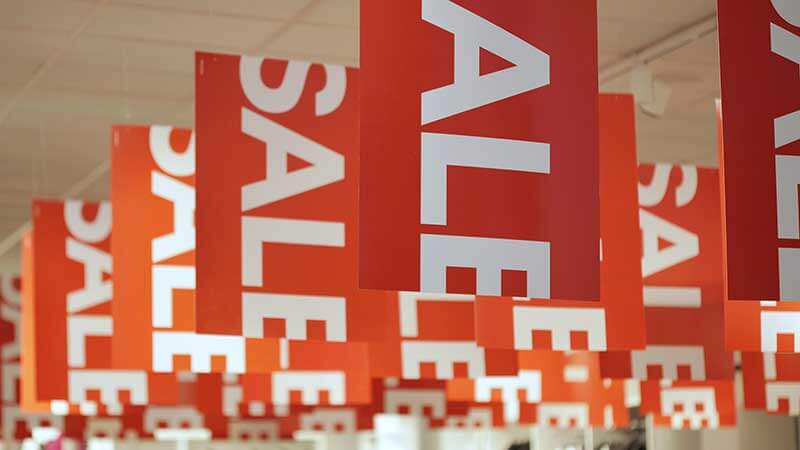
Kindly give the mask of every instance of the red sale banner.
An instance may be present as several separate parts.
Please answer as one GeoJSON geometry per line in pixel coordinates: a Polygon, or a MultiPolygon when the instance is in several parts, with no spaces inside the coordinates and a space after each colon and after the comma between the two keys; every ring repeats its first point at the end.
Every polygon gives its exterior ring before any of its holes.
{"type": "Polygon", "coordinates": [[[800,354],[785,354],[742,352],[742,366],[744,397],[745,408],[765,411],[769,413],[796,416],[800,415],[800,354]]]}
{"type": "Polygon", "coordinates": [[[197,332],[231,334],[248,338],[280,338],[337,342],[366,341],[386,335],[377,317],[383,317],[392,293],[359,291],[357,277],[358,107],[358,70],[338,66],[252,57],[198,53],[196,57],[197,173],[197,332]]]}
{"type": "Polygon", "coordinates": [[[645,414],[652,414],[654,426],[675,429],[716,429],[722,427],[731,427],[736,425],[736,406],[733,380],[696,382],[696,381],[651,381],[641,381],[641,400],[640,413],[645,414]]]}
{"type": "Polygon", "coordinates": [[[364,2],[361,8],[361,95],[360,284],[362,288],[444,293],[516,296],[545,299],[599,300],[600,295],[597,106],[597,3],[589,1],[560,2],[519,0],[501,2],[436,0],[416,0],[404,2],[364,2]]]}
{"type": "Polygon", "coordinates": [[[725,146],[721,162],[724,174],[725,220],[727,247],[727,278],[728,298],[735,300],[800,300],[800,214],[798,210],[798,185],[800,181],[800,71],[800,9],[796,1],[784,0],[745,2],[733,0],[718,0],[718,10],[722,100],[722,110],[725,118],[724,137],[725,146]]]}
{"type": "Polygon", "coordinates": [[[647,345],[644,349],[627,352],[610,352],[602,355],[603,375],[610,378],[633,378],[643,380],[700,380],[733,379],[733,356],[725,351],[724,340],[723,261],[718,170],[687,165],[641,164],[640,169],[639,200],[641,233],[643,250],[641,268],[644,279],[644,298],[647,334],[647,345]],[[691,322],[698,325],[687,327],[691,322]]]}
{"type": "MultiPolygon", "coordinates": [[[[731,277],[736,275],[731,269],[731,249],[726,254],[726,270],[727,286],[725,302],[725,343],[727,351],[734,351],[774,353],[795,353],[800,351],[800,304],[789,301],[780,302],[767,300],[741,302],[736,296],[731,277]]],[[[717,109],[720,157],[723,161],[727,158],[722,135],[723,127],[721,103],[717,102],[717,109]]],[[[732,225],[725,206],[723,213],[726,223],[726,231],[723,236],[731,247],[730,229],[732,225]]],[[[727,191],[730,184],[734,182],[726,177],[727,170],[721,170],[722,187],[727,191]]],[[[760,297],[754,297],[749,300],[755,300],[760,297]]]]}
{"type": "Polygon", "coordinates": [[[22,356],[24,386],[27,395],[22,403],[33,405],[45,403],[53,413],[60,415],[73,414],[92,415],[101,414],[120,415],[126,405],[173,403],[175,394],[174,376],[149,374],[145,371],[111,370],[111,341],[113,326],[111,308],[113,287],[111,282],[112,266],[110,253],[111,207],[108,203],[95,204],[72,200],[62,201],[33,201],[32,267],[24,267],[24,283],[31,283],[31,291],[22,310],[27,334],[22,356]]]}
{"type": "Polygon", "coordinates": [[[634,109],[632,96],[603,94],[600,98],[600,192],[604,200],[601,212],[602,259],[601,268],[601,293],[599,302],[586,302],[562,300],[539,301],[516,298],[479,297],[476,302],[476,322],[477,340],[480,345],[493,348],[572,350],[607,350],[640,349],[645,345],[644,308],[642,300],[642,280],[639,258],[641,254],[637,200],[637,178],[634,109]]]}

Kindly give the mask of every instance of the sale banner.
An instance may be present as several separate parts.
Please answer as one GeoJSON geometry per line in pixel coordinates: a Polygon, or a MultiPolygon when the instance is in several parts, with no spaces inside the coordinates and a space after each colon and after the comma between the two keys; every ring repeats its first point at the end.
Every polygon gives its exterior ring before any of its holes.
{"type": "Polygon", "coordinates": [[[358,70],[340,66],[242,56],[197,53],[196,58],[197,177],[197,295],[196,314],[197,332],[235,335],[244,337],[336,342],[367,341],[388,336],[380,324],[393,293],[359,290],[357,282],[357,215],[359,123],[358,92],[358,70]]]}
{"type": "Polygon", "coordinates": [[[195,136],[191,130],[160,126],[114,126],[112,130],[111,173],[111,201],[114,206],[112,214],[114,226],[111,253],[114,270],[112,360],[114,368],[151,370],[153,364],[153,341],[169,331],[192,332],[195,328],[194,300],[195,277],[195,228],[194,224],[195,204],[195,136]]]}
{"type": "MultiPolygon", "coordinates": [[[[160,126],[117,126],[112,129],[112,193],[114,232],[112,242],[112,260],[115,271],[114,282],[112,364],[113,368],[146,370],[155,372],[186,371],[208,372],[217,371],[243,372],[247,366],[247,341],[243,338],[218,335],[199,335],[195,333],[195,186],[195,135],[191,130],[160,126]]],[[[258,362],[263,367],[265,357],[258,362]]]]}
{"type": "Polygon", "coordinates": [[[800,52],[800,12],[795,1],[780,0],[749,2],[718,0],[718,11],[722,101],[722,111],[725,119],[724,142],[721,163],[724,179],[725,219],[728,297],[733,300],[777,301],[781,300],[800,301],[800,214],[798,210],[798,186],[800,179],[800,52]]]}
{"type": "MultiPolygon", "coordinates": [[[[113,210],[115,229],[112,241],[112,253],[115,271],[113,308],[115,323],[113,340],[114,368],[136,369],[154,372],[262,372],[296,367],[303,358],[303,354],[291,354],[297,346],[278,340],[284,335],[262,336],[266,321],[267,332],[278,331],[268,318],[252,325],[263,327],[259,336],[211,334],[198,334],[195,330],[195,192],[194,188],[195,138],[192,131],[160,126],[139,127],[117,126],[112,131],[112,200],[116,206],[113,210]]],[[[321,353],[327,350],[327,342],[312,343],[321,353]]],[[[352,344],[360,347],[366,356],[364,344],[352,344]]],[[[324,325],[320,330],[324,339],[324,325]]]]}
{"type": "Polygon", "coordinates": [[[597,353],[580,352],[524,351],[519,353],[520,371],[537,371],[541,373],[542,381],[542,400],[537,407],[538,423],[545,426],[561,428],[584,428],[588,426],[603,427],[622,427],[628,425],[629,419],[625,396],[624,380],[605,380],[601,378],[597,353]]]}
{"type": "Polygon", "coordinates": [[[707,380],[732,379],[734,370],[732,354],[724,350],[724,309],[723,260],[718,170],[689,165],[641,164],[639,171],[639,210],[643,252],[641,266],[644,282],[644,299],[647,336],[647,346],[642,350],[604,353],[601,357],[604,377],[612,378],[633,378],[643,380],[707,380]]]}
{"type": "MultiPolygon", "coordinates": [[[[269,440],[281,437],[291,438],[295,431],[312,431],[332,433],[351,433],[372,429],[372,417],[376,412],[371,403],[363,405],[334,405],[312,406],[294,404],[290,405],[274,405],[258,400],[244,400],[244,385],[253,375],[213,374],[200,374],[197,379],[199,400],[197,409],[204,415],[220,415],[228,419],[228,438],[242,440],[252,439],[269,440]],[[255,429],[258,423],[261,429],[255,429]]],[[[368,390],[371,383],[367,381],[368,390]]]]}
{"type": "MultiPolygon", "coordinates": [[[[575,427],[585,428],[584,422],[594,427],[611,428],[627,427],[630,421],[624,380],[613,380],[601,377],[598,354],[587,352],[564,353],[563,368],[556,379],[563,383],[563,396],[554,398],[551,402],[548,392],[549,378],[555,378],[555,374],[548,376],[545,370],[543,404],[539,406],[540,424],[549,420],[551,427],[556,417],[558,426],[565,424],[575,427]],[[552,417],[546,417],[543,407],[550,403],[574,405],[570,408],[555,409],[552,417]],[[583,410],[588,411],[588,420],[583,422],[583,410]]],[[[533,360],[530,367],[536,367],[537,352],[529,352],[528,358],[533,360]]],[[[523,359],[520,367],[529,367],[523,359]]]]}
{"type": "Polygon", "coordinates": [[[597,83],[597,15],[595,1],[552,2],[545,0],[481,1],[417,0],[401,2],[363,2],[361,9],[361,92],[360,287],[420,292],[515,296],[544,299],[598,300],[600,296],[597,83]]]}
{"type": "Polygon", "coordinates": [[[189,372],[179,372],[179,376],[181,397],[176,405],[156,408],[149,407],[145,410],[144,421],[146,435],[151,434],[157,429],[170,428],[205,428],[209,430],[213,438],[241,442],[268,442],[292,437],[292,432],[298,428],[292,424],[295,419],[287,411],[283,416],[276,415],[272,408],[258,402],[245,402],[242,398],[242,386],[236,374],[205,373],[197,374],[189,372]]]}
{"type": "Polygon", "coordinates": [[[644,415],[652,415],[654,426],[659,427],[677,429],[713,429],[736,426],[736,407],[734,385],[734,380],[696,381],[661,381],[649,380],[641,382],[641,400],[640,413],[644,415]]]}
{"type": "Polygon", "coordinates": [[[772,301],[748,302],[728,300],[725,305],[725,347],[730,351],[777,353],[800,353],[800,303],[792,302],[776,302],[772,301]]]}
{"type": "Polygon", "coordinates": [[[65,416],[63,425],[59,426],[65,438],[81,441],[92,438],[118,439],[129,445],[152,445],[155,435],[160,431],[169,433],[177,439],[182,433],[190,436],[200,430],[208,430],[211,439],[222,439],[236,443],[256,444],[275,441],[281,439],[292,439],[292,428],[282,428],[283,423],[276,420],[260,418],[233,418],[203,414],[192,405],[175,405],[173,406],[150,406],[140,408],[135,412],[116,417],[65,416]]]}
{"type": "MultiPolygon", "coordinates": [[[[731,249],[726,252],[726,276],[727,282],[725,304],[725,344],[728,351],[776,353],[793,353],[800,352],[800,303],[788,301],[779,302],[773,300],[741,301],[746,299],[736,296],[736,290],[730,277],[737,276],[731,269],[731,249]]],[[[720,159],[724,161],[727,157],[726,148],[723,144],[723,125],[721,103],[717,101],[717,111],[720,159]]],[[[727,231],[723,235],[730,247],[730,230],[732,223],[727,213],[727,197],[722,209],[727,231]]],[[[728,190],[728,186],[735,181],[727,178],[725,168],[721,172],[721,182],[723,189],[728,190]]],[[[748,300],[757,300],[763,297],[753,297],[748,300]]]]}
{"type": "Polygon", "coordinates": [[[447,382],[448,400],[469,401],[488,404],[499,403],[503,409],[503,424],[535,424],[546,427],[565,428],[582,428],[593,426],[609,428],[627,426],[629,419],[625,396],[624,380],[601,380],[597,354],[586,352],[566,353],[540,350],[519,352],[520,371],[516,376],[496,377],[484,377],[472,380],[458,379],[447,382]]]}
{"type": "Polygon", "coordinates": [[[111,208],[110,203],[86,203],[74,200],[58,201],[35,200],[33,204],[32,258],[23,263],[23,286],[30,282],[30,293],[26,293],[22,310],[24,331],[22,359],[23,369],[23,409],[30,406],[33,411],[45,404],[53,414],[120,415],[126,405],[168,404],[174,402],[175,380],[174,375],[150,374],[141,370],[115,370],[111,368],[111,339],[114,324],[111,315],[112,291],[112,265],[110,252],[111,208]]]}
{"type": "Polygon", "coordinates": [[[773,414],[796,416],[800,415],[800,355],[794,354],[742,352],[742,365],[744,400],[745,408],[764,411],[773,414]]]}
{"type": "Polygon", "coordinates": [[[476,341],[475,324],[475,299],[473,295],[457,294],[428,294],[401,292],[396,297],[396,305],[381,324],[397,333],[394,339],[370,342],[370,368],[372,377],[395,377],[408,380],[431,379],[475,378],[496,375],[515,375],[517,371],[517,353],[512,349],[496,349],[484,348],[476,341]]]}
{"type": "MultiPolygon", "coordinates": [[[[21,276],[3,272],[0,276],[0,343],[0,352],[2,362],[0,368],[0,430],[2,438],[8,440],[20,440],[30,436],[33,428],[37,426],[56,426],[61,423],[61,419],[47,413],[35,413],[23,412],[20,407],[21,372],[20,363],[20,337],[21,276]]],[[[23,244],[23,251],[27,247],[23,244]]]]}
{"type": "Polygon", "coordinates": [[[448,388],[446,382],[442,380],[404,380],[390,377],[383,379],[377,379],[373,381],[373,387],[374,409],[379,413],[424,417],[427,428],[434,429],[449,428],[468,429],[495,427],[502,427],[504,423],[501,403],[478,403],[457,400],[453,401],[448,399],[448,388]]]}
{"type": "Polygon", "coordinates": [[[478,344],[488,348],[573,350],[608,350],[641,349],[645,346],[644,307],[642,297],[642,277],[639,261],[641,253],[637,196],[637,177],[634,110],[633,98],[629,95],[603,94],[600,98],[600,192],[603,199],[601,214],[601,291],[600,302],[586,302],[564,299],[541,301],[518,298],[479,297],[476,301],[476,327],[478,344]]]}

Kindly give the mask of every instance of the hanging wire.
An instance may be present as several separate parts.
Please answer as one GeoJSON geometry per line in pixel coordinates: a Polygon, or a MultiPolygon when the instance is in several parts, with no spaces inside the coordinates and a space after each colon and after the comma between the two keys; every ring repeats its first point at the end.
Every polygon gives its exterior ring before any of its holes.
{"type": "Polygon", "coordinates": [[[130,86],[129,74],[128,65],[128,54],[127,49],[123,49],[122,56],[122,68],[123,82],[124,110],[123,115],[126,120],[132,120],[131,103],[130,105],[131,97],[129,92],[130,86]]]}
{"type": "Polygon", "coordinates": [[[38,196],[42,194],[42,183],[44,179],[44,164],[45,164],[43,155],[45,155],[47,150],[47,143],[44,124],[41,121],[38,126],[38,139],[39,147],[37,152],[31,152],[35,153],[33,165],[35,165],[34,180],[32,188],[32,192],[34,196],[38,196]]]}

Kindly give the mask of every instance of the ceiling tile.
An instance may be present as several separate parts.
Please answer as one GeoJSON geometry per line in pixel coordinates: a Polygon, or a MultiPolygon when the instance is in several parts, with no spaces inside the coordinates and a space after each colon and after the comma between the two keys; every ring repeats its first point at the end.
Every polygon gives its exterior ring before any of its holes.
{"type": "Polygon", "coordinates": [[[350,28],[357,28],[359,17],[359,0],[317,0],[311,10],[300,20],[304,22],[335,25],[350,28]]]}
{"type": "Polygon", "coordinates": [[[8,59],[3,62],[2,70],[0,70],[0,83],[1,83],[10,87],[22,85],[33,76],[33,75],[40,66],[39,64],[23,60],[8,59]]]}
{"type": "Polygon", "coordinates": [[[310,4],[312,0],[207,0],[203,1],[193,0],[114,0],[115,4],[144,7],[160,11],[171,10],[199,13],[221,16],[241,16],[251,18],[274,19],[283,20],[292,18],[310,4]]]}
{"type": "Polygon", "coordinates": [[[598,14],[601,19],[607,19],[622,20],[628,22],[633,26],[639,26],[639,24],[663,24],[678,27],[686,26],[702,18],[715,13],[716,9],[716,0],[599,0],[598,5],[598,14]]]}
{"type": "Polygon", "coordinates": [[[193,111],[186,100],[166,100],[128,96],[106,93],[96,93],[46,89],[37,89],[25,97],[25,101],[17,107],[3,125],[22,127],[37,127],[43,124],[56,127],[74,126],[105,131],[114,123],[161,123],[179,126],[192,126],[193,111]]]}
{"type": "Polygon", "coordinates": [[[0,56],[5,60],[12,58],[22,59],[39,62],[43,62],[58,49],[64,38],[64,33],[56,32],[33,31],[27,30],[16,30],[0,29],[0,56]]]}
{"type": "Polygon", "coordinates": [[[285,19],[293,18],[305,8],[314,1],[310,0],[270,0],[266,1],[262,0],[209,0],[213,13],[222,12],[230,14],[237,14],[251,17],[285,19]]]}
{"type": "Polygon", "coordinates": [[[345,63],[353,66],[357,57],[357,33],[355,29],[303,24],[298,24],[293,26],[286,32],[268,46],[268,50],[274,50],[294,55],[298,58],[309,59],[313,61],[345,63]]]}
{"type": "Polygon", "coordinates": [[[106,93],[120,96],[154,98],[174,100],[192,99],[194,94],[194,74],[185,73],[161,72],[128,68],[124,70],[119,66],[112,66],[103,68],[95,65],[70,62],[58,62],[42,79],[39,84],[40,88],[56,90],[70,90],[80,92],[106,93]]]}
{"type": "Polygon", "coordinates": [[[674,27],[668,24],[655,24],[640,22],[615,19],[600,19],[598,23],[598,47],[600,52],[607,53],[615,53],[626,54],[650,44],[674,31],[674,27]]]}
{"type": "Polygon", "coordinates": [[[86,31],[90,34],[130,38],[159,43],[180,43],[198,46],[213,46],[218,45],[237,48],[250,48],[256,46],[267,36],[280,27],[280,22],[256,18],[235,18],[196,13],[182,13],[119,5],[109,5],[102,8],[96,19],[86,31]]]}
{"type": "MultiPolygon", "coordinates": [[[[92,35],[85,35],[78,39],[73,49],[61,56],[73,63],[84,63],[109,68],[121,68],[126,65],[129,69],[135,69],[188,74],[194,74],[194,57],[197,47],[193,45],[164,43],[124,38],[117,38],[92,35]]],[[[200,47],[204,50],[211,50],[205,47],[200,47]]]]}
{"type": "Polygon", "coordinates": [[[22,1],[14,0],[5,0],[0,3],[3,12],[0,16],[0,28],[23,29],[38,31],[59,31],[69,33],[77,29],[92,12],[95,6],[94,2],[87,2],[71,0],[26,0],[22,1]]]}

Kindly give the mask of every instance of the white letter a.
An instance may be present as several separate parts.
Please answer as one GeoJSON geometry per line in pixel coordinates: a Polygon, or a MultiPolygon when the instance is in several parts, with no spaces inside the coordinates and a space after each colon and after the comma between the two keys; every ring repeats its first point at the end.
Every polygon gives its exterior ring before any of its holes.
{"type": "Polygon", "coordinates": [[[422,125],[548,85],[550,81],[549,56],[527,42],[481,17],[447,0],[422,0],[422,18],[454,35],[454,83],[422,93],[422,125]],[[513,67],[480,76],[480,47],[514,63],[513,67]]]}
{"type": "Polygon", "coordinates": [[[681,263],[695,257],[699,254],[699,239],[697,235],[681,227],[663,219],[643,209],[640,209],[640,220],[643,242],[642,275],[646,277],[681,263]],[[659,249],[659,239],[664,239],[674,244],[666,248],[659,249]]]}
{"type": "Polygon", "coordinates": [[[272,121],[246,108],[242,108],[242,132],[264,143],[266,154],[266,178],[249,184],[242,187],[242,203],[241,207],[243,212],[306,192],[344,179],[344,159],[342,155],[272,121]],[[287,172],[287,160],[290,153],[312,164],[313,165],[291,172],[287,172]]]}

